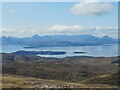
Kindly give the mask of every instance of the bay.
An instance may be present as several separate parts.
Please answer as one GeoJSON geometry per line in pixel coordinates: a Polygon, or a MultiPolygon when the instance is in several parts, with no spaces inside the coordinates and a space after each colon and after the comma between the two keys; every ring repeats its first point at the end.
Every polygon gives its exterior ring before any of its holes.
{"type": "Polygon", "coordinates": [[[39,55],[37,56],[46,57],[53,57],[62,58],[72,56],[87,56],[102,57],[111,57],[118,56],[118,45],[116,44],[112,44],[112,45],[96,46],[76,46],[60,47],[46,47],[32,48],[28,48],[30,49],[22,48],[25,46],[15,45],[4,45],[1,47],[0,48],[0,52],[7,53],[8,53],[14,52],[19,50],[34,51],[64,51],[68,53],[61,55],[39,55]],[[85,53],[79,53],[75,54],[74,52],[87,52],[85,53]]]}

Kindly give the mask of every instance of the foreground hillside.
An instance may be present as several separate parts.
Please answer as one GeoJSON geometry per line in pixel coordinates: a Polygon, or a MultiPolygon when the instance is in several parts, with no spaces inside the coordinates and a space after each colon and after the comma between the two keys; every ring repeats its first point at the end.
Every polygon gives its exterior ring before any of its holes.
{"type": "Polygon", "coordinates": [[[75,88],[102,88],[100,87],[105,88],[114,88],[114,90],[115,90],[119,87],[113,85],[101,84],[88,84],[74,83],[65,82],[53,80],[48,80],[36,78],[26,77],[14,75],[3,75],[3,86],[1,87],[6,88],[72,88],[70,89],[75,88]]]}
{"type": "Polygon", "coordinates": [[[81,81],[81,83],[88,84],[104,84],[115,85],[119,85],[119,78],[120,72],[117,72],[117,73],[105,75],[101,75],[101,76],[94,77],[81,81]]]}
{"type": "MultiPolygon", "coordinates": [[[[45,80],[49,80],[65,82],[73,83],[77,83],[82,84],[80,83],[88,84],[92,85],[91,84],[95,85],[95,84],[99,85],[101,84],[106,86],[106,84],[112,85],[116,85],[116,87],[118,82],[117,80],[118,70],[118,66],[119,60],[118,62],[118,57],[106,57],[108,58],[102,57],[97,57],[73,58],[45,58],[37,56],[27,56],[23,55],[5,54],[6,53],[2,54],[3,58],[2,57],[3,62],[2,69],[3,77],[7,74],[11,75],[11,79],[13,77],[12,75],[20,76],[24,77],[28,77],[37,78],[45,80]]],[[[102,85],[101,87],[103,87],[102,85]]]]}

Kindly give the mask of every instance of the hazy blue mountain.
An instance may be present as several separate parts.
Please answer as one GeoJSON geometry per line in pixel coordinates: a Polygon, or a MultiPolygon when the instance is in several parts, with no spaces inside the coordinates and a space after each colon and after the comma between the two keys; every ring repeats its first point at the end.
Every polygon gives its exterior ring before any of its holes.
{"type": "Polygon", "coordinates": [[[9,37],[2,36],[0,39],[1,39],[3,46],[5,44],[9,45],[7,44],[17,44],[22,45],[24,43],[21,38],[13,37],[9,36],[9,37]]]}
{"type": "Polygon", "coordinates": [[[90,35],[51,35],[43,36],[35,35],[31,37],[22,38],[12,37],[11,36],[7,37],[3,36],[1,37],[3,44],[17,44],[31,46],[86,46],[99,45],[108,44],[117,43],[117,40],[114,39],[108,36],[105,36],[101,38],[90,35]]]}
{"type": "Polygon", "coordinates": [[[101,39],[103,43],[114,43],[118,41],[114,39],[106,35],[107,36],[102,37],[101,39]]]}

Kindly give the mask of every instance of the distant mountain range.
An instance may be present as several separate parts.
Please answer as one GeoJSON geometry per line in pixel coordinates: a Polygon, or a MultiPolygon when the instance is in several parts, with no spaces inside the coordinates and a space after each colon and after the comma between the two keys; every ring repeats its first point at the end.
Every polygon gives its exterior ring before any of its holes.
{"type": "Polygon", "coordinates": [[[108,36],[105,36],[101,38],[90,35],[51,35],[43,36],[35,35],[31,37],[21,38],[9,36],[8,37],[4,36],[0,37],[1,40],[3,45],[24,45],[30,47],[39,47],[43,46],[41,47],[58,46],[93,46],[100,45],[111,44],[119,42],[116,40],[118,39],[114,39],[108,36]]]}

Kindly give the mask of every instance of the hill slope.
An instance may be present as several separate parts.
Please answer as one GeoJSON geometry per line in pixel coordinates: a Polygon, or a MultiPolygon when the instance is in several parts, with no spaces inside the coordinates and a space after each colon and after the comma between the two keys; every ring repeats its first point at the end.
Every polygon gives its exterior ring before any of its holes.
{"type": "Polygon", "coordinates": [[[82,83],[89,84],[105,84],[114,85],[118,85],[119,83],[119,77],[120,73],[113,73],[115,74],[102,75],[95,77],[93,77],[89,79],[81,81],[82,83]]]}
{"type": "Polygon", "coordinates": [[[107,74],[111,74],[117,72],[118,68],[118,66],[116,63],[112,63],[118,60],[118,58],[117,57],[101,58],[103,57],[95,58],[45,58],[37,56],[26,56],[22,55],[6,54],[2,54],[3,58],[3,63],[5,63],[1,66],[3,66],[2,71],[3,74],[8,74],[19,75],[23,76],[34,77],[44,79],[49,79],[65,81],[72,82],[77,82],[81,80],[87,79],[93,77],[102,75],[107,74]]]}
{"type": "Polygon", "coordinates": [[[34,78],[30,77],[26,77],[14,75],[10,75],[6,74],[7,75],[3,75],[3,88],[19,88],[17,89],[22,88],[102,88],[100,87],[105,88],[116,88],[117,90],[117,86],[112,85],[98,84],[93,84],[95,85],[91,84],[86,84],[72,83],[59,81],[53,80],[49,80],[34,78]]]}

